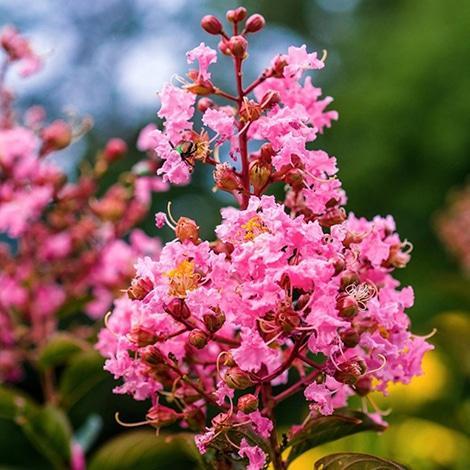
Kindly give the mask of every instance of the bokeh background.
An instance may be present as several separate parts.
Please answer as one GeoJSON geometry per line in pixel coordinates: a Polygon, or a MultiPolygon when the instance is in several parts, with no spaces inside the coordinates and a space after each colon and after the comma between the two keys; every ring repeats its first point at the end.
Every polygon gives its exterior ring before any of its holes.
{"type": "MultiPolygon", "coordinates": [[[[436,350],[425,358],[425,375],[408,387],[393,388],[390,398],[376,400],[383,409],[393,408],[390,428],[383,436],[357,435],[313,451],[297,461],[297,469],[311,468],[313,458],[337,450],[363,451],[394,458],[418,469],[470,469],[470,400],[469,396],[470,356],[470,283],[457,260],[450,257],[436,235],[436,214],[446,206],[450,192],[464,185],[470,172],[470,2],[464,0],[248,0],[243,3],[250,11],[262,13],[269,23],[265,31],[253,40],[246,74],[254,78],[275,53],[285,51],[289,45],[307,44],[309,49],[328,50],[327,68],[315,77],[326,95],[334,96],[333,108],[339,111],[340,121],[317,140],[317,145],[338,158],[341,178],[349,197],[348,209],[365,216],[394,214],[400,234],[414,243],[413,261],[398,275],[401,281],[414,287],[417,301],[410,312],[416,333],[425,335],[437,327],[436,350]]],[[[89,157],[110,137],[121,136],[133,144],[141,127],[156,120],[157,91],[171,75],[185,72],[185,51],[204,41],[215,48],[215,40],[199,29],[199,20],[205,13],[219,14],[242,3],[236,1],[170,0],[0,0],[0,23],[15,23],[47,58],[47,67],[34,78],[10,83],[22,97],[20,105],[44,104],[50,116],[94,116],[95,126],[89,134],[60,155],[60,162],[72,175],[80,162],[89,157]]],[[[112,419],[117,409],[139,420],[145,409],[128,399],[109,395],[113,384],[103,373],[85,396],[70,406],[74,426],[91,435],[99,427],[95,446],[121,430],[112,419]]],[[[195,217],[207,238],[218,221],[218,208],[228,200],[212,193],[207,175],[200,171],[190,187],[177,188],[155,200],[154,210],[162,209],[171,198],[175,214],[195,217]]],[[[216,79],[231,87],[231,67],[217,64],[216,79]]],[[[285,420],[303,412],[294,399],[281,410],[285,420]]],[[[145,227],[148,233],[157,234],[150,217],[145,227]]],[[[133,154],[115,171],[132,164],[133,154]]],[[[21,460],[21,449],[7,451],[21,460]]]]}

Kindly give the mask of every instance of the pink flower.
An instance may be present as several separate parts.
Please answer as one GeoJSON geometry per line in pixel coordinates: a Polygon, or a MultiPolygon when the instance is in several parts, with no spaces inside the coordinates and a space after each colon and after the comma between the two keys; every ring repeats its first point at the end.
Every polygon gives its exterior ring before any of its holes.
{"type": "Polygon", "coordinates": [[[233,116],[226,112],[226,110],[220,109],[215,109],[209,108],[204,114],[202,120],[205,125],[209,127],[216,132],[219,137],[218,140],[223,141],[230,139],[234,132],[235,128],[235,122],[233,116]]]}
{"type": "Polygon", "coordinates": [[[137,142],[137,148],[142,151],[152,150],[156,147],[157,143],[154,137],[154,132],[156,129],[156,125],[152,123],[147,125],[140,131],[137,142]]]}
{"type": "Polygon", "coordinates": [[[306,49],[306,44],[299,47],[292,46],[288,48],[288,53],[286,57],[287,65],[284,69],[284,77],[297,77],[302,71],[313,69],[321,69],[324,67],[324,63],[317,58],[317,53],[308,53],[306,49]]]}
{"type": "Polygon", "coordinates": [[[274,364],[278,362],[278,354],[273,349],[269,348],[259,335],[259,334],[247,328],[242,328],[242,339],[241,346],[233,351],[233,356],[238,365],[244,370],[253,372],[257,372],[263,364],[269,368],[267,369],[272,369],[274,364]]]}
{"type": "Polygon", "coordinates": [[[262,450],[257,446],[250,446],[245,438],[243,438],[240,444],[239,455],[248,459],[249,463],[246,470],[262,470],[264,467],[266,459],[266,456],[262,450]]]}
{"type": "Polygon", "coordinates": [[[155,223],[156,227],[160,229],[161,228],[167,223],[167,218],[165,213],[163,212],[157,212],[155,215],[155,223]]]}
{"type": "Polygon", "coordinates": [[[206,46],[202,41],[199,46],[187,52],[187,57],[188,65],[198,60],[199,66],[199,80],[205,81],[210,79],[211,75],[208,69],[210,65],[217,62],[217,52],[211,48],[206,46]]]}

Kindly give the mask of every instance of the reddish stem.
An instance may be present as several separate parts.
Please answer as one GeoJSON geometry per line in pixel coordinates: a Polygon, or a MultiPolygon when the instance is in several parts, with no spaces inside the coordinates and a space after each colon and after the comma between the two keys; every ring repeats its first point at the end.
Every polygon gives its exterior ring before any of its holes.
{"type": "MultiPolygon", "coordinates": [[[[247,142],[247,129],[245,129],[239,133],[239,144],[242,166],[241,174],[244,191],[242,194],[241,210],[246,209],[248,205],[250,189],[249,174],[248,149],[247,142]]],[[[243,90],[242,78],[243,80],[242,71],[242,59],[235,56],[234,61],[237,90],[238,95],[237,99],[238,105],[238,111],[240,112],[245,94],[243,90]]],[[[240,124],[240,129],[242,128],[242,124],[240,124]]],[[[234,30],[236,30],[236,26],[234,26],[234,30]]]]}

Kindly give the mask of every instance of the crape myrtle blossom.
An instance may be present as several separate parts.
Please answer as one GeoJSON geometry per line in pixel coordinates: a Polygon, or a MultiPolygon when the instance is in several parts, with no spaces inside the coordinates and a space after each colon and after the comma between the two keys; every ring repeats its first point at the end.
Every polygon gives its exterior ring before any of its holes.
{"type": "MultiPolygon", "coordinates": [[[[214,166],[215,189],[230,192],[241,207],[223,207],[213,242],[200,240],[198,222],[186,217],[174,218],[171,212],[155,214],[155,226],[169,225],[176,238],[162,247],[159,257],[145,256],[136,263],[136,274],[125,296],[118,299],[99,336],[98,349],[106,357],[105,368],[121,381],[114,392],[131,394],[137,400],[149,400],[150,406],[144,422],[157,428],[177,422],[196,431],[196,445],[201,453],[214,452],[218,459],[243,459],[247,469],[260,469],[270,461],[275,469],[285,468],[275,423],[276,406],[291,395],[301,394],[309,405],[309,418],[331,415],[346,406],[351,395],[362,397],[364,410],[368,410],[368,394],[375,390],[386,393],[389,383],[406,383],[421,372],[422,355],[432,347],[424,338],[412,334],[406,310],[414,304],[412,287],[401,288],[392,271],[407,265],[412,245],[399,237],[391,216],[367,220],[345,211],[346,195],[337,176],[336,158],[312,146],[316,138],[338,115],[325,109],[332,99],[321,99],[307,72],[324,67],[324,60],[302,46],[277,57],[252,84],[243,85],[242,62],[247,58],[248,36],[262,28],[265,19],[255,14],[241,27],[247,11],[241,7],[226,13],[234,33],[229,37],[218,18],[206,15],[201,24],[208,33],[220,36],[219,51],[233,59],[236,75],[236,95],[219,89],[211,81],[206,67],[217,60],[204,44],[187,54],[190,60],[199,60],[200,71],[175,92],[174,85],[164,86],[161,116],[165,118],[163,130],[150,130],[144,142],[166,161],[160,171],[171,182],[187,182],[197,162],[214,166]],[[231,141],[231,157],[241,164],[239,169],[219,159],[218,146],[225,141],[231,141]],[[269,185],[280,182],[286,186],[285,198],[282,202],[264,194],[269,185]],[[201,122],[192,118],[194,106],[202,113],[201,122]]],[[[373,405],[370,416],[384,428],[380,413],[373,405]]],[[[292,427],[288,439],[303,429],[306,422],[292,427]]]]}
{"type": "MultiPolygon", "coordinates": [[[[111,306],[114,298],[130,281],[135,273],[133,265],[139,256],[157,256],[160,249],[160,242],[133,228],[146,214],[150,206],[152,193],[166,191],[169,186],[155,173],[160,162],[152,151],[101,195],[99,189],[101,179],[111,165],[127,153],[127,145],[121,138],[110,139],[105,146],[96,156],[94,163],[81,171],[76,181],[67,181],[67,174],[47,157],[65,148],[88,129],[88,120],[74,126],[62,119],[47,123],[45,111],[37,106],[29,109],[21,119],[13,111],[12,94],[4,83],[12,64],[39,60],[29,44],[13,27],[6,27],[0,35],[3,65],[2,80],[0,84],[0,217],[0,235],[11,243],[0,242],[0,322],[3,332],[0,336],[0,382],[18,380],[21,376],[21,364],[28,356],[27,351],[44,345],[58,329],[58,313],[67,308],[88,313],[92,318],[101,318],[111,306]]],[[[30,63],[27,70],[31,73],[37,70],[30,63]]]]}
{"type": "Polygon", "coordinates": [[[462,189],[452,192],[449,196],[449,202],[445,210],[441,210],[436,219],[436,226],[437,232],[448,252],[454,256],[461,266],[466,275],[470,276],[470,233],[469,229],[470,225],[470,183],[468,183],[462,189]]]}

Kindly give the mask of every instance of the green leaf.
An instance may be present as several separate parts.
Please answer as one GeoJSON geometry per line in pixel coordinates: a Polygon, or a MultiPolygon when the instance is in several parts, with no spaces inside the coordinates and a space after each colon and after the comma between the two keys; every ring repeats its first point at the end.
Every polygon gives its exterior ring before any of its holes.
{"type": "Polygon", "coordinates": [[[89,466],[89,470],[126,470],[134,468],[141,470],[173,470],[181,468],[204,468],[202,459],[195,446],[193,436],[188,433],[181,433],[168,436],[164,435],[156,436],[155,432],[142,430],[125,433],[110,441],[95,453],[89,466]]]}
{"type": "Polygon", "coordinates": [[[383,431],[384,427],[378,424],[365,414],[358,411],[344,410],[330,416],[322,416],[309,420],[301,430],[293,436],[288,445],[292,447],[291,451],[288,458],[288,462],[291,462],[305,452],[312,448],[331,441],[360,432],[369,430],[376,431],[383,431]]]}
{"type": "Polygon", "coordinates": [[[77,339],[70,334],[64,333],[56,333],[40,351],[38,360],[41,367],[45,368],[54,367],[65,363],[73,357],[74,355],[88,347],[86,343],[77,339]]]}
{"type": "Polygon", "coordinates": [[[48,405],[28,415],[24,415],[21,419],[17,421],[25,434],[31,442],[52,464],[57,469],[64,469],[69,467],[72,435],[71,429],[68,421],[64,413],[59,409],[52,405],[48,405]]]}
{"type": "Polygon", "coordinates": [[[336,453],[324,457],[315,462],[314,469],[317,470],[393,470],[405,470],[407,468],[393,461],[366,454],[358,453],[336,453]]]}
{"type": "MultiPolygon", "coordinates": [[[[3,435],[1,440],[8,443],[11,435],[12,442],[21,441],[21,433],[23,437],[23,442],[31,444],[31,449],[36,450],[49,461],[48,467],[52,466],[57,469],[63,469],[68,468],[70,459],[70,451],[72,435],[69,423],[64,413],[59,409],[51,405],[41,407],[36,404],[26,395],[12,388],[0,387],[0,418],[5,420],[4,425],[8,427],[7,421],[13,426],[11,434],[3,435]]],[[[23,447],[24,454],[32,454],[27,445],[23,447]]]]}
{"type": "Polygon", "coordinates": [[[13,388],[9,388],[0,386],[0,418],[15,420],[26,414],[27,415],[32,413],[36,406],[25,394],[13,388]]]}
{"type": "Polygon", "coordinates": [[[103,370],[103,358],[95,351],[87,351],[75,354],[71,359],[67,367],[64,371],[61,378],[59,389],[62,403],[65,408],[69,408],[98,383],[106,378],[106,374],[103,370]]]}

